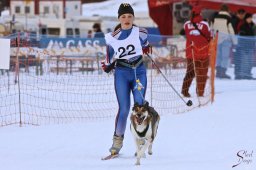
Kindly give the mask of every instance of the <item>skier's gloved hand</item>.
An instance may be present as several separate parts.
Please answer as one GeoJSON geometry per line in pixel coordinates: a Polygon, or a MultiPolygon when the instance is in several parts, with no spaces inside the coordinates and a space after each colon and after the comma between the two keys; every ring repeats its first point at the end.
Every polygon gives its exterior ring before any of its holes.
{"type": "Polygon", "coordinates": [[[143,49],[143,54],[152,54],[152,46],[148,45],[148,46],[143,48],[142,51],[143,49]]]}
{"type": "Polygon", "coordinates": [[[105,64],[105,63],[103,60],[101,63],[101,66],[104,72],[108,73],[114,68],[109,64],[105,64]]]}
{"type": "Polygon", "coordinates": [[[107,66],[104,61],[101,61],[101,66],[104,72],[106,70],[107,66]]]}
{"type": "Polygon", "coordinates": [[[108,67],[108,66],[103,60],[101,63],[101,66],[104,72],[106,72],[106,71],[108,67]]]}

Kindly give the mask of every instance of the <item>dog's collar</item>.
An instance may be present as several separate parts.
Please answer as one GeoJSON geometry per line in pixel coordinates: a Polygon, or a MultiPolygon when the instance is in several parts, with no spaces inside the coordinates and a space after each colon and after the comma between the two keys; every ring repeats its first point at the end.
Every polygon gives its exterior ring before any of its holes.
{"type": "Polygon", "coordinates": [[[140,132],[135,129],[137,128],[134,128],[134,129],[140,138],[141,137],[145,137],[146,134],[149,128],[149,123],[146,128],[145,127],[144,131],[140,132]]]}

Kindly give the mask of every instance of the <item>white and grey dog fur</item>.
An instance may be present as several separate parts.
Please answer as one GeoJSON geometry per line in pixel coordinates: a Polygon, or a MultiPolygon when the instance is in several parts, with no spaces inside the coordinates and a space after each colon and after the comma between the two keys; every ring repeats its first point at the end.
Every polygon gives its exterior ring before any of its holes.
{"type": "Polygon", "coordinates": [[[132,113],[130,118],[131,120],[131,124],[130,128],[135,140],[137,150],[135,154],[137,158],[136,165],[140,165],[140,161],[141,157],[145,154],[146,149],[148,148],[148,154],[152,156],[152,145],[157,133],[158,125],[160,120],[160,116],[159,115],[154,109],[154,108],[149,106],[148,102],[144,103],[146,104],[140,105],[136,103],[135,103],[133,108],[132,109],[132,113]]]}

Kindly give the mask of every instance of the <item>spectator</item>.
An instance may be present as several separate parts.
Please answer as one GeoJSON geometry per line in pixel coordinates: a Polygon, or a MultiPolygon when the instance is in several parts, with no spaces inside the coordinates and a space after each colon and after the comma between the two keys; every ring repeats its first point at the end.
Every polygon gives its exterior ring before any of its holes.
{"type": "Polygon", "coordinates": [[[112,32],[111,28],[107,28],[107,33],[112,32]]]}
{"type": "MultiPolygon", "coordinates": [[[[229,79],[232,78],[228,75],[226,73],[228,67],[230,62],[230,54],[231,48],[233,44],[231,37],[229,35],[225,36],[227,35],[220,37],[219,35],[218,49],[217,53],[216,72],[216,77],[221,78],[229,79]]],[[[234,35],[234,30],[231,23],[231,17],[229,13],[229,9],[227,5],[225,4],[223,4],[220,9],[220,10],[216,15],[214,18],[213,23],[213,27],[214,31],[220,31],[218,32],[234,35]]]]}
{"type": "Polygon", "coordinates": [[[184,96],[185,97],[190,97],[189,90],[189,89],[194,77],[196,77],[196,83],[197,89],[196,87],[197,95],[200,96],[200,97],[204,95],[204,91],[207,78],[207,75],[209,63],[209,58],[208,51],[210,39],[211,38],[210,34],[210,28],[207,22],[203,20],[201,14],[201,10],[199,7],[195,6],[192,10],[192,15],[190,21],[188,21],[184,24],[184,28],[186,37],[186,49],[187,67],[186,74],[184,78],[182,88],[182,92],[181,92],[184,96]]]}
{"type": "Polygon", "coordinates": [[[87,38],[92,38],[93,36],[92,37],[92,33],[93,35],[92,30],[88,30],[87,34],[87,38]]]}
{"type": "Polygon", "coordinates": [[[252,20],[254,25],[253,28],[254,34],[256,37],[256,13],[252,15],[253,19],[252,20]]]}
{"type": "Polygon", "coordinates": [[[185,30],[186,29],[182,28],[179,33],[180,35],[185,36],[185,30]]]}
{"type": "Polygon", "coordinates": [[[94,34],[94,38],[104,38],[104,33],[102,32],[100,23],[94,23],[93,28],[94,34]]]}
{"type": "Polygon", "coordinates": [[[238,34],[240,30],[241,25],[243,24],[245,15],[246,13],[244,9],[239,9],[236,14],[232,16],[231,22],[234,30],[236,35],[237,34],[238,34]]]}
{"type": "Polygon", "coordinates": [[[255,46],[255,39],[251,36],[255,36],[254,35],[253,27],[254,25],[252,21],[252,14],[248,13],[247,12],[244,18],[244,24],[241,25],[239,35],[241,35],[241,37],[239,37],[238,50],[236,57],[239,57],[235,59],[235,79],[256,79],[252,77],[252,73],[251,73],[253,65],[253,61],[255,46]],[[242,37],[245,36],[247,37],[242,37]]]}

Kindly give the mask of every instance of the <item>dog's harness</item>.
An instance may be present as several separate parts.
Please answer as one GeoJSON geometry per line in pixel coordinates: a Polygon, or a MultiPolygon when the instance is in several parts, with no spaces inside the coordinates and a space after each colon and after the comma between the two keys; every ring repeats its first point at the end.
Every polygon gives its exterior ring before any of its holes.
{"type": "MultiPolygon", "coordinates": [[[[143,130],[145,131],[140,132],[135,129],[137,128],[134,128],[135,132],[139,135],[138,136],[142,138],[145,137],[146,134],[149,128],[149,125],[147,125],[147,127],[143,130]]],[[[136,127],[134,123],[133,122],[133,126],[136,127]]]]}
{"type": "MultiPolygon", "coordinates": [[[[148,109],[148,113],[151,115],[152,119],[151,127],[152,129],[152,134],[151,136],[153,142],[155,136],[155,132],[154,129],[157,121],[159,117],[159,115],[155,110],[154,108],[149,106],[148,109]]],[[[149,123],[144,130],[145,131],[140,132],[135,129],[137,128],[134,128],[135,132],[139,135],[138,136],[142,138],[145,137],[146,134],[149,128],[149,123]]],[[[135,123],[133,122],[132,121],[133,127],[136,127],[135,123]]]]}

